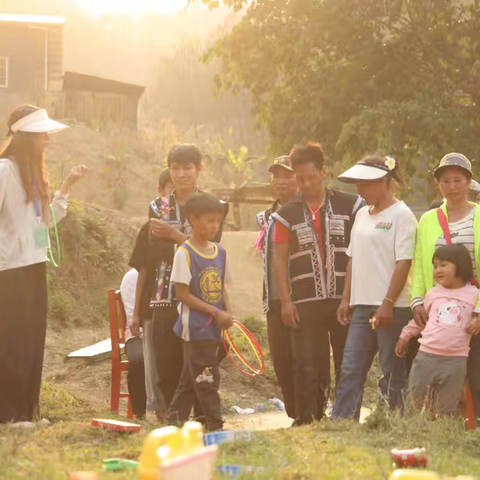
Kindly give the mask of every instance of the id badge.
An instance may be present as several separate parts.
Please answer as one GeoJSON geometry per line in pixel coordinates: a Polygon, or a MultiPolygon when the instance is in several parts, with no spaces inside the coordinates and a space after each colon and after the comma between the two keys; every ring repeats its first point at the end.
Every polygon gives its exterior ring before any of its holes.
{"type": "Polygon", "coordinates": [[[45,225],[39,224],[38,224],[35,229],[35,243],[37,248],[39,249],[48,248],[50,244],[49,239],[49,234],[48,229],[45,225]]]}

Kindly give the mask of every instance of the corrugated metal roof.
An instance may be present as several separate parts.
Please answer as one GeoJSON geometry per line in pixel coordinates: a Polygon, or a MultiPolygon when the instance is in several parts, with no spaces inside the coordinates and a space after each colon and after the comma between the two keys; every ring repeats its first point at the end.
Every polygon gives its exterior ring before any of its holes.
{"type": "Polygon", "coordinates": [[[24,14],[4,14],[0,13],[0,22],[13,22],[24,23],[47,24],[54,24],[61,25],[65,24],[65,17],[57,16],[36,15],[24,14]]]}
{"type": "Polygon", "coordinates": [[[64,75],[64,90],[81,90],[116,93],[135,94],[140,97],[145,91],[146,87],[138,85],[130,84],[95,76],[66,71],[64,75]]]}

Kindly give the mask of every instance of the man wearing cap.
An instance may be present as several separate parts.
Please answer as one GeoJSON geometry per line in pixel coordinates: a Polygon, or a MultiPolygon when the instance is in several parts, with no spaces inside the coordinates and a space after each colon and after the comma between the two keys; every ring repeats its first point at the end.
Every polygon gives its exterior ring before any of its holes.
{"type": "Polygon", "coordinates": [[[295,174],[300,194],[272,215],[275,222],[275,256],[274,260],[278,291],[281,303],[283,323],[289,327],[293,363],[296,417],[295,426],[308,424],[323,417],[330,388],[330,342],[333,348],[336,377],[338,381],[347,332],[347,328],[337,323],[336,314],[343,292],[348,259],[346,254],[355,215],[363,201],[359,196],[324,188],[326,174],[323,150],[319,144],[309,143],[294,149],[290,155],[290,163],[295,174]]]}
{"type": "MultiPolygon", "coordinates": [[[[448,235],[453,243],[462,244],[469,250],[474,268],[475,277],[480,271],[480,257],[478,253],[480,248],[480,206],[468,201],[472,177],[472,170],[470,161],[463,155],[458,153],[450,153],[443,158],[434,173],[435,180],[442,196],[445,200],[440,208],[428,211],[421,218],[418,229],[412,283],[412,308],[415,321],[420,325],[425,325],[428,317],[423,305],[426,294],[434,285],[432,258],[437,248],[448,243],[448,235]]],[[[468,326],[468,330],[473,336],[468,362],[468,374],[470,387],[473,395],[477,418],[480,417],[480,337],[476,337],[480,332],[480,300],[475,310],[476,314],[468,326]]]]}
{"type": "Polygon", "coordinates": [[[273,194],[276,199],[271,208],[259,213],[256,217],[260,230],[258,239],[255,247],[263,252],[264,266],[264,279],[263,298],[264,310],[267,316],[268,338],[270,351],[277,378],[281,388],[287,414],[295,420],[295,405],[289,329],[282,322],[280,299],[274,276],[273,265],[273,237],[274,225],[272,214],[276,212],[293,198],[297,190],[295,177],[288,156],[277,157],[269,170],[272,175],[273,194]]]}

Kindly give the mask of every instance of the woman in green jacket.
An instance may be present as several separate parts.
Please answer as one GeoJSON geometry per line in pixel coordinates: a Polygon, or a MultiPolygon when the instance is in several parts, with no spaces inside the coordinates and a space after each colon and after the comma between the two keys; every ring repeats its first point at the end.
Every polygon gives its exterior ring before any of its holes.
{"type": "MultiPolygon", "coordinates": [[[[476,276],[480,275],[480,206],[468,201],[472,174],[471,163],[464,155],[452,153],[445,156],[441,161],[439,167],[435,170],[434,175],[444,201],[440,208],[431,210],[424,214],[420,221],[417,233],[417,239],[412,282],[412,308],[415,321],[418,325],[426,325],[428,316],[423,304],[426,293],[434,286],[434,282],[432,258],[437,248],[447,243],[440,221],[443,216],[450,232],[451,242],[465,245],[469,251],[472,258],[476,276]]],[[[475,337],[472,341],[468,366],[468,377],[474,400],[477,417],[480,417],[480,337],[475,337]]],[[[468,327],[469,334],[476,335],[480,334],[480,300],[475,311],[476,313],[468,327]]]]}

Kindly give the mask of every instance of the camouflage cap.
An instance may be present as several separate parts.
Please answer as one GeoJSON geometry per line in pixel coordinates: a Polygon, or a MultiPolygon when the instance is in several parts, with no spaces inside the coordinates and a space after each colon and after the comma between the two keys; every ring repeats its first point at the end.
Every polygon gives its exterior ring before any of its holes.
{"type": "Polygon", "coordinates": [[[270,166],[268,171],[272,174],[275,169],[276,168],[281,168],[279,167],[286,169],[291,172],[293,172],[293,170],[291,166],[289,156],[284,155],[286,156],[282,156],[275,158],[274,163],[270,166]]]}

